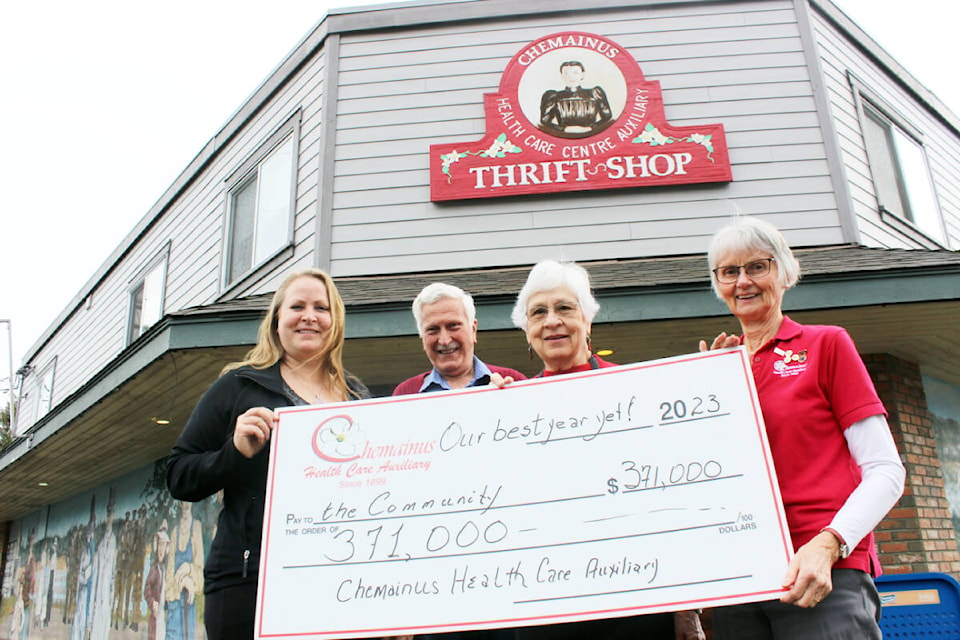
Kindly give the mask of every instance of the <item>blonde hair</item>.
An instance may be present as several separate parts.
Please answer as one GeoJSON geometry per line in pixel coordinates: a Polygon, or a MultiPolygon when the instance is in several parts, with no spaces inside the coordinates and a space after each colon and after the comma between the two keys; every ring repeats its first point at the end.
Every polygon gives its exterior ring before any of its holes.
{"type": "Polygon", "coordinates": [[[347,383],[347,376],[342,364],[342,352],[344,340],[345,310],[342,299],[331,277],[325,271],[315,268],[309,268],[289,274],[275,292],[265,316],[259,326],[257,343],[244,357],[242,361],[230,363],[223,368],[221,375],[243,366],[249,366],[255,369],[265,369],[274,365],[286,355],[279,338],[278,329],[278,316],[289,286],[296,280],[303,277],[315,277],[325,286],[330,306],[331,323],[326,342],[318,353],[304,364],[315,365],[324,379],[325,384],[335,391],[345,400],[349,395],[360,397],[347,383]]]}

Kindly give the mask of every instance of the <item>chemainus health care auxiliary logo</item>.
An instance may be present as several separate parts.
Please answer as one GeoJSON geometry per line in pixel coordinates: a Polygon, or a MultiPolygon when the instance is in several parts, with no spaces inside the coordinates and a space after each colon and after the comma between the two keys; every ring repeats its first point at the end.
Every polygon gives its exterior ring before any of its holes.
{"type": "Polygon", "coordinates": [[[359,458],[367,443],[366,437],[349,415],[335,415],[321,422],[315,429],[312,440],[313,449],[317,456],[324,460],[337,463],[348,462],[359,458]]]}
{"type": "Polygon", "coordinates": [[[318,424],[312,435],[312,448],[317,457],[328,464],[323,467],[308,466],[304,471],[306,477],[320,477],[341,476],[349,478],[400,471],[427,471],[430,467],[430,456],[437,446],[434,440],[410,440],[380,444],[373,443],[354,418],[346,414],[339,414],[327,418],[318,424]]]}
{"type": "Polygon", "coordinates": [[[510,60],[502,76],[498,93],[484,95],[486,135],[479,141],[432,145],[430,149],[431,201],[439,201],[552,192],[714,182],[729,182],[732,178],[723,125],[672,126],[667,123],[659,81],[646,81],[636,60],[622,46],[602,36],[580,32],[564,32],[546,36],[527,45],[510,60]]]}

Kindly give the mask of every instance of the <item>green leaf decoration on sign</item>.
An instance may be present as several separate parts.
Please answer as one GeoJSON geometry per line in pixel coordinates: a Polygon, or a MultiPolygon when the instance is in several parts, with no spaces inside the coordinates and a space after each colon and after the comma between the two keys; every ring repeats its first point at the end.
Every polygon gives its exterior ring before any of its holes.
{"type": "Polygon", "coordinates": [[[455,150],[449,153],[440,155],[443,173],[447,176],[447,180],[448,184],[452,182],[451,167],[462,158],[469,156],[476,156],[492,158],[505,158],[507,153],[521,153],[523,149],[509,141],[505,133],[501,133],[488,148],[480,150],[472,151],[459,152],[455,150]]]}
{"type": "Polygon", "coordinates": [[[652,147],[664,146],[678,142],[687,142],[702,145],[707,151],[707,156],[710,161],[714,162],[712,155],[714,149],[711,141],[712,135],[706,134],[694,133],[687,137],[677,138],[666,136],[656,127],[652,123],[648,123],[641,134],[631,141],[636,144],[646,144],[652,147]]]}

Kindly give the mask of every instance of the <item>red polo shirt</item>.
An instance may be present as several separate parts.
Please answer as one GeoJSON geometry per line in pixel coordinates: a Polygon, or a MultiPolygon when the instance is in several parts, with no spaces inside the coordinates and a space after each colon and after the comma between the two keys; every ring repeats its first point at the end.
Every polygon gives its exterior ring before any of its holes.
{"type": "MultiPolygon", "coordinates": [[[[852,457],[844,437],[844,430],[859,420],[886,412],[851,338],[843,328],[832,326],[801,325],[785,317],[776,337],[757,351],[753,358],[752,368],[793,543],[796,550],[827,526],[861,480],[861,470],[852,457]]],[[[872,532],[860,542],[848,558],[837,562],[834,567],[860,569],[874,575],[879,567],[872,532]]]]}

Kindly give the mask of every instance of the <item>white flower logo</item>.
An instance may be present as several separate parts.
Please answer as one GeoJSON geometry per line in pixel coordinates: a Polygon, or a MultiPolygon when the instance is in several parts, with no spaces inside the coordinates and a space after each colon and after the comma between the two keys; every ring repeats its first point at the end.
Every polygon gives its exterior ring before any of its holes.
{"type": "Polygon", "coordinates": [[[519,153],[523,150],[506,139],[506,134],[501,133],[494,141],[488,149],[478,153],[482,157],[489,157],[504,158],[506,153],[519,153]]]}
{"type": "Polygon", "coordinates": [[[632,142],[649,144],[651,146],[661,146],[677,141],[673,138],[669,138],[663,135],[658,128],[653,125],[648,123],[640,136],[632,142]]]}
{"type": "Polygon", "coordinates": [[[365,436],[353,422],[348,415],[337,415],[327,419],[318,425],[313,436],[313,447],[316,454],[323,459],[333,462],[346,462],[359,458],[364,449],[366,442],[365,436]]]}
{"type": "Polygon", "coordinates": [[[450,169],[452,165],[468,155],[467,153],[461,153],[455,150],[447,154],[442,154],[441,157],[443,173],[448,176],[448,183],[450,180],[450,169]]]}

